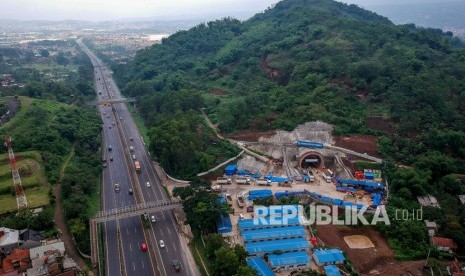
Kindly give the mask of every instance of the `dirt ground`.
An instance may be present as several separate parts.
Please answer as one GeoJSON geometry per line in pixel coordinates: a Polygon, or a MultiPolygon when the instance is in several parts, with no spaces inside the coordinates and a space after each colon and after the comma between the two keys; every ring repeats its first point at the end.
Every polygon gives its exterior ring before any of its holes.
{"type": "Polygon", "coordinates": [[[424,261],[418,261],[400,262],[394,259],[394,253],[387,243],[382,234],[369,228],[350,228],[345,226],[323,225],[317,227],[317,236],[324,242],[326,246],[332,246],[337,247],[346,253],[358,271],[362,275],[385,275],[394,276],[419,275],[417,276],[429,275],[428,271],[423,269],[424,261]],[[344,240],[344,236],[350,236],[352,235],[363,235],[369,238],[374,244],[375,248],[357,249],[351,249],[344,240]]]}
{"type": "Polygon", "coordinates": [[[345,148],[361,153],[366,153],[371,156],[377,157],[381,157],[378,151],[378,138],[374,136],[368,135],[355,135],[353,136],[343,136],[335,137],[335,145],[341,147],[345,148]]]}
{"type": "Polygon", "coordinates": [[[263,132],[248,130],[243,130],[245,131],[240,131],[233,135],[229,135],[225,137],[239,141],[256,142],[258,142],[260,136],[261,137],[270,137],[276,134],[276,132],[274,131],[261,131],[263,132]]]}

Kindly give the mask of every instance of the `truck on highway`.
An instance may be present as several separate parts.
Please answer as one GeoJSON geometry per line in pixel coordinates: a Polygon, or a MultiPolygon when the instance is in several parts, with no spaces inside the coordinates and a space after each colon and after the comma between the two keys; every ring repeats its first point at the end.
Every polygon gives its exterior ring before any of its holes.
{"type": "Polygon", "coordinates": [[[141,173],[141,167],[139,161],[135,161],[134,163],[136,172],[139,173],[141,173]]]}

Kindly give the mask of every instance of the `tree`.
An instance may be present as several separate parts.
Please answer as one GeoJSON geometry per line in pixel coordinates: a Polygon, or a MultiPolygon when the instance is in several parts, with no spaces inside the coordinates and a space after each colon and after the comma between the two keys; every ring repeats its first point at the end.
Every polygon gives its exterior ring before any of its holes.
{"type": "Polygon", "coordinates": [[[237,273],[233,276],[256,276],[257,274],[257,272],[255,270],[248,266],[239,266],[237,270],[237,273]]]}
{"type": "Polygon", "coordinates": [[[222,247],[215,252],[215,260],[212,266],[212,276],[226,276],[235,275],[238,270],[239,264],[238,258],[235,254],[230,248],[222,247]]]}
{"type": "Polygon", "coordinates": [[[205,249],[207,257],[208,258],[213,260],[215,256],[215,252],[222,247],[226,245],[223,238],[220,234],[211,234],[206,237],[205,238],[205,249]]]}
{"type": "Polygon", "coordinates": [[[70,219],[68,223],[69,225],[70,233],[75,237],[80,235],[86,231],[86,226],[84,222],[80,219],[70,219]]]}

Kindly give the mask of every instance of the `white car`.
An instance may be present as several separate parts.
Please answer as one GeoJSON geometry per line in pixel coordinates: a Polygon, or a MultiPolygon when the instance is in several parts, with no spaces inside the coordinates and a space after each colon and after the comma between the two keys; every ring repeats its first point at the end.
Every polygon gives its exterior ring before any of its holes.
{"type": "Polygon", "coordinates": [[[148,187],[152,187],[151,186],[150,182],[146,182],[146,186],[148,187]]]}
{"type": "Polygon", "coordinates": [[[159,243],[160,248],[164,248],[165,246],[165,244],[163,240],[160,240],[159,243]]]}
{"type": "Polygon", "coordinates": [[[151,216],[151,221],[154,222],[156,222],[156,219],[154,215],[151,216]]]}

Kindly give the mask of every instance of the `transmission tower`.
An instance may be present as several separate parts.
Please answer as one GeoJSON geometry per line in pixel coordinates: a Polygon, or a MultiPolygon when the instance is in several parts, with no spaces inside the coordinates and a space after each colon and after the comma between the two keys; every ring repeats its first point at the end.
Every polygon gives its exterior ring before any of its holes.
{"type": "Polygon", "coordinates": [[[28,208],[27,207],[27,201],[25,193],[21,183],[21,179],[19,173],[19,172],[16,166],[16,161],[13,150],[11,144],[11,138],[9,135],[5,136],[5,143],[8,149],[9,161],[13,178],[14,187],[16,196],[18,209],[28,208]]]}

